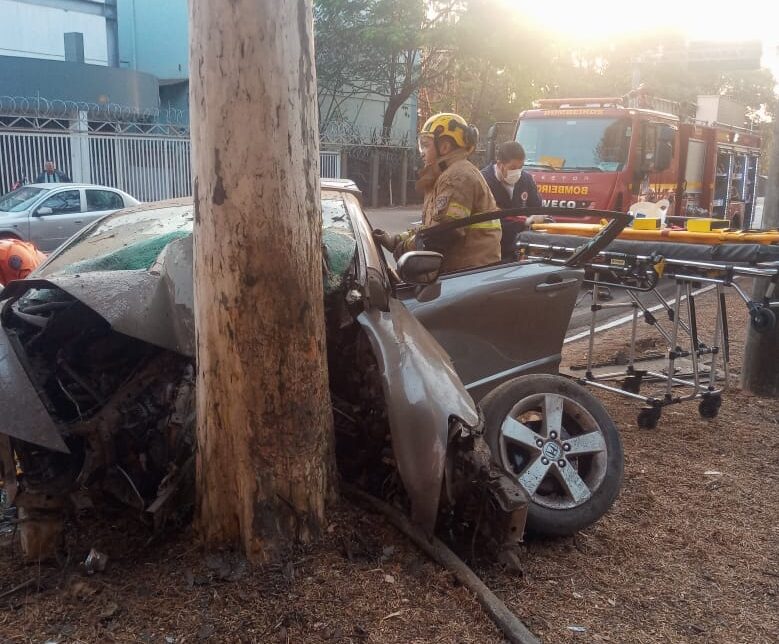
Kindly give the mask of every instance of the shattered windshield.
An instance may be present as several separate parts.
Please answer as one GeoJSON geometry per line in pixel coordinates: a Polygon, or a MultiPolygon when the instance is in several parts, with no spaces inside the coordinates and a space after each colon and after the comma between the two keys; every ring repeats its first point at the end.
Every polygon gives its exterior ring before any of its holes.
{"type": "Polygon", "coordinates": [[[326,269],[324,283],[325,293],[331,293],[340,289],[353,263],[357,249],[355,237],[347,207],[342,196],[335,193],[323,193],[322,206],[322,213],[323,225],[322,238],[323,258],[326,269]]]}
{"type": "MultiPolygon", "coordinates": [[[[44,278],[55,273],[82,273],[99,271],[148,270],[166,246],[177,239],[190,236],[193,230],[194,208],[192,203],[183,202],[176,205],[168,205],[157,208],[116,213],[101,220],[95,225],[87,228],[39,269],[35,275],[44,278]]],[[[322,191],[323,243],[330,272],[337,278],[343,275],[351,264],[356,250],[356,244],[351,223],[343,197],[339,192],[322,191]]]]}
{"type": "Polygon", "coordinates": [[[162,250],[174,240],[191,235],[193,226],[193,204],[178,205],[116,214],[103,219],[96,225],[88,228],[39,270],[36,276],[45,277],[58,272],[76,273],[83,272],[149,269],[162,250]]]}
{"type": "Polygon", "coordinates": [[[523,147],[526,153],[525,166],[531,170],[535,168],[553,171],[592,171],[613,172],[622,170],[627,160],[631,130],[629,120],[610,118],[531,118],[520,121],[516,139],[523,147]]]}

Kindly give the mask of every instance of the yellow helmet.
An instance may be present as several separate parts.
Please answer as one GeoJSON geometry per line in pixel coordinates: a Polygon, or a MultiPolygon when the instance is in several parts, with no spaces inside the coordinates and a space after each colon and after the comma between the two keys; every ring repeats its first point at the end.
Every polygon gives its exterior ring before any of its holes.
{"type": "Polygon", "coordinates": [[[437,141],[440,136],[449,136],[455,143],[459,147],[470,149],[475,148],[478,141],[478,129],[474,126],[469,124],[459,115],[452,113],[439,113],[430,117],[424,124],[420,132],[420,136],[433,136],[437,141]]]}

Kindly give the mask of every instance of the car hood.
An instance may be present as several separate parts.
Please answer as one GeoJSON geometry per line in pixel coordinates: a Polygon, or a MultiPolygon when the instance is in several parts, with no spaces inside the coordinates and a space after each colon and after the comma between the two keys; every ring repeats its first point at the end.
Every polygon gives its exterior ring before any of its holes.
{"type": "Polygon", "coordinates": [[[167,244],[149,269],[125,269],[120,266],[114,270],[95,270],[87,272],[76,272],[72,266],[48,273],[43,277],[32,276],[24,280],[10,282],[0,294],[2,300],[18,297],[31,288],[43,289],[58,288],[75,298],[104,318],[115,331],[190,357],[195,356],[192,263],[193,259],[192,235],[188,234],[167,244]]]}

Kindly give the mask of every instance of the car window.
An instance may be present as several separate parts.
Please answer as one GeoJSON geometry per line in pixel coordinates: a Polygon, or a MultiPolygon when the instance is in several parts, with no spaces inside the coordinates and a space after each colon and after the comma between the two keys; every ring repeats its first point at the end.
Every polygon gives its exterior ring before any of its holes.
{"type": "Polygon", "coordinates": [[[44,189],[32,187],[22,187],[0,198],[0,211],[7,212],[20,212],[32,206],[33,202],[41,195],[44,189]]]}
{"type": "Polygon", "coordinates": [[[87,207],[88,211],[116,210],[124,207],[123,199],[120,195],[114,192],[105,190],[94,190],[88,189],[86,191],[87,207]]]}
{"type": "Polygon", "coordinates": [[[51,208],[54,214],[60,214],[77,213],[81,212],[81,207],[80,194],[79,190],[68,190],[56,194],[44,200],[40,207],[46,207],[51,208]]]}

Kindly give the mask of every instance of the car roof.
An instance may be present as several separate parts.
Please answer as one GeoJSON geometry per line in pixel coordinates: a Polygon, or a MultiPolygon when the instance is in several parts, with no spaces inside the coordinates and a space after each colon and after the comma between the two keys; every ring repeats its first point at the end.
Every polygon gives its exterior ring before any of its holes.
{"type": "MultiPolygon", "coordinates": [[[[187,196],[152,202],[144,202],[122,209],[119,213],[139,212],[170,207],[189,206],[193,205],[193,197],[187,196]]],[[[359,188],[352,180],[344,179],[321,179],[321,190],[345,192],[353,194],[362,202],[362,194],[359,188]]],[[[41,184],[44,185],[59,185],[57,184],[41,184]]]]}
{"type": "Polygon", "coordinates": [[[106,189],[116,191],[124,194],[122,190],[113,187],[94,184],[66,182],[60,182],[58,183],[34,183],[26,184],[21,187],[29,187],[45,189],[64,188],[87,188],[106,189]]]}

